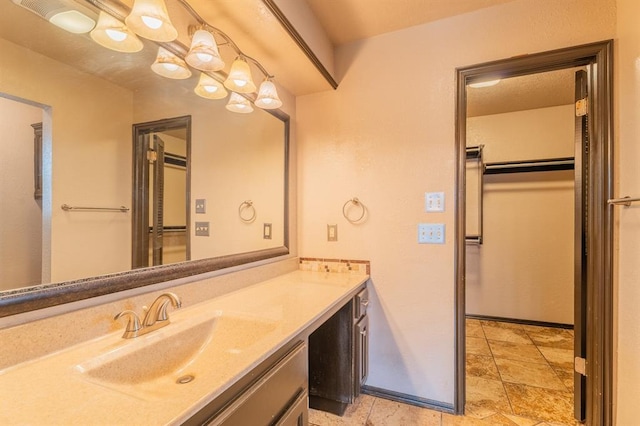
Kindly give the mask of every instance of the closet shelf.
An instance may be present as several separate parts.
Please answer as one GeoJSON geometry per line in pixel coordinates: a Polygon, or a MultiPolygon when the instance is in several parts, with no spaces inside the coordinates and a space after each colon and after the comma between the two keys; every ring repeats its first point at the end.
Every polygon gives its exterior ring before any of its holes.
{"type": "Polygon", "coordinates": [[[500,174],[515,173],[538,172],[569,170],[573,170],[575,166],[575,162],[573,157],[564,157],[562,158],[557,158],[534,160],[485,163],[484,174],[500,174]]]}

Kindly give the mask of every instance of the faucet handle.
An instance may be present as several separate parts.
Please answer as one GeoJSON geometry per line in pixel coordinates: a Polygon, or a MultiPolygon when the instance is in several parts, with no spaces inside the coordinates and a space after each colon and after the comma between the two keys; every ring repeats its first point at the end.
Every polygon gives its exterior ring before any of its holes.
{"type": "Polygon", "coordinates": [[[136,313],[131,310],[126,310],[117,314],[114,318],[116,321],[123,317],[128,316],[128,319],[124,334],[123,333],[123,338],[132,338],[137,336],[139,331],[141,330],[141,326],[140,321],[136,313]]]}

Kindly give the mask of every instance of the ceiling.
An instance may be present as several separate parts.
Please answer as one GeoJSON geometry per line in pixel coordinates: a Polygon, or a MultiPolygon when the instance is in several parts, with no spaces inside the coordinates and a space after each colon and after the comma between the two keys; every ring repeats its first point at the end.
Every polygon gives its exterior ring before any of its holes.
{"type": "Polygon", "coordinates": [[[471,117],[476,116],[487,115],[572,104],[574,103],[574,90],[575,72],[579,67],[503,79],[500,83],[494,86],[482,88],[467,87],[467,116],[471,117]]]}
{"type": "Polygon", "coordinates": [[[334,45],[338,45],[438,20],[509,2],[515,0],[306,0],[334,45]]]}
{"type": "MultiPolygon", "coordinates": [[[[306,0],[330,39],[335,46],[434,21],[506,3],[515,0],[306,0]]],[[[468,117],[572,104],[574,95],[574,70],[560,70],[558,71],[505,79],[495,86],[477,89],[471,88],[467,89],[468,117]]]]}
{"type": "MultiPolygon", "coordinates": [[[[143,51],[133,54],[122,54],[99,47],[86,35],[78,36],[61,30],[8,0],[2,0],[0,4],[0,36],[56,59],[107,79],[132,90],[152,89],[161,91],[167,87],[167,80],[149,72],[148,66],[140,67],[135,64],[152,64],[158,47],[146,40],[143,51]]],[[[295,96],[322,91],[331,90],[330,86],[290,36],[286,33],[261,0],[188,0],[205,20],[229,34],[245,53],[258,59],[270,73],[276,76],[275,81],[295,96]]],[[[487,7],[494,6],[514,0],[306,0],[335,44],[339,44],[487,7]]],[[[559,72],[507,79],[490,89],[468,89],[469,116],[480,115],[573,103],[573,72],[559,72]]],[[[184,86],[184,91],[191,91],[198,79],[196,73],[191,79],[174,83],[184,86]]],[[[181,11],[175,2],[166,1],[173,16],[179,16],[181,11]]],[[[232,61],[235,54],[227,47],[220,47],[221,54],[227,54],[226,61],[232,61]]],[[[180,42],[186,46],[190,43],[186,34],[181,34],[180,42]]],[[[185,28],[190,22],[184,16],[181,23],[185,28]]],[[[261,77],[257,72],[254,77],[257,83],[261,77]]],[[[124,4],[131,4],[133,0],[124,0],[124,4]]]]}

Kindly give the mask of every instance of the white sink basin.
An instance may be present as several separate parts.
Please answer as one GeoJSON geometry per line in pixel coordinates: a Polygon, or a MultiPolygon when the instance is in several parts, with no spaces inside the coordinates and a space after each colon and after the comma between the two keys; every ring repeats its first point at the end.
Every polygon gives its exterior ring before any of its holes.
{"type": "Polygon", "coordinates": [[[176,321],[163,328],[133,339],[121,339],[105,348],[96,356],[74,366],[74,370],[82,379],[145,399],[164,396],[176,390],[170,388],[182,385],[206,376],[222,356],[237,356],[245,349],[254,344],[270,332],[277,328],[277,322],[235,313],[217,312],[212,316],[194,319],[184,318],[176,321]]]}

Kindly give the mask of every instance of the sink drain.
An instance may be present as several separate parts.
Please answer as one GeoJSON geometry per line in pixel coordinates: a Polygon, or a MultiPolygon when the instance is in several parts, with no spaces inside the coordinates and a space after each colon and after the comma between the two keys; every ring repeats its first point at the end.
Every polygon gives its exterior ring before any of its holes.
{"type": "Polygon", "coordinates": [[[195,379],[196,378],[192,375],[185,375],[180,377],[176,380],[177,385],[178,384],[185,384],[189,383],[195,379]]]}

